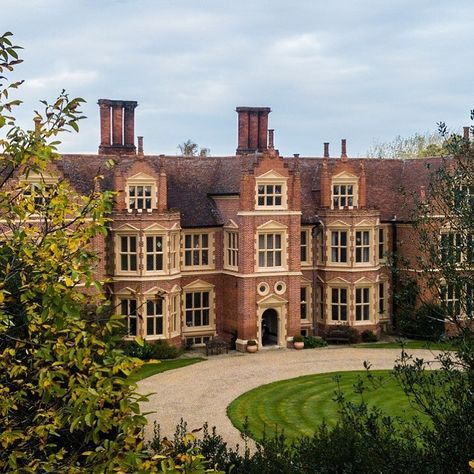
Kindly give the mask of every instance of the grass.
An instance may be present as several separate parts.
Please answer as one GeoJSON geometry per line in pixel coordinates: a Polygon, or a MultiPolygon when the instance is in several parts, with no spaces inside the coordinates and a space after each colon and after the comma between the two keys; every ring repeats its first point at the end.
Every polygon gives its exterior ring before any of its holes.
{"type": "MultiPolygon", "coordinates": [[[[404,341],[403,345],[405,349],[419,349],[442,350],[457,350],[457,345],[453,342],[438,342],[418,340],[411,340],[409,341],[404,341]]],[[[394,342],[384,342],[362,343],[357,344],[352,347],[359,348],[368,348],[391,349],[402,349],[402,342],[392,341],[394,342]]]]}
{"type": "MultiPolygon", "coordinates": [[[[245,393],[233,401],[227,408],[227,414],[235,427],[242,431],[247,417],[248,430],[252,438],[260,440],[265,429],[268,434],[273,434],[276,428],[283,430],[289,439],[293,439],[303,435],[311,436],[316,426],[324,420],[329,425],[334,425],[338,415],[338,406],[333,400],[337,385],[334,379],[335,373],[305,376],[264,385],[245,393]]],[[[364,394],[364,398],[370,406],[376,406],[389,415],[398,416],[407,420],[412,418],[415,414],[420,415],[410,403],[403,391],[389,371],[370,371],[375,375],[384,377],[384,384],[376,389],[369,389],[364,394]]],[[[359,376],[365,377],[366,371],[340,372],[340,386],[348,400],[357,402],[361,397],[353,392],[353,386],[359,376]]]]}
{"type": "Polygon", "coordinates": [[[153,375],[164,372],[169,370],[176,369],[197,363],[206,359],[198,357],[196,358],[185,358],[179,359],[163,360],[159,362],[152,362],[146,363],[128,377],[128,380],[133,383],[137,382],[153,375]]]}

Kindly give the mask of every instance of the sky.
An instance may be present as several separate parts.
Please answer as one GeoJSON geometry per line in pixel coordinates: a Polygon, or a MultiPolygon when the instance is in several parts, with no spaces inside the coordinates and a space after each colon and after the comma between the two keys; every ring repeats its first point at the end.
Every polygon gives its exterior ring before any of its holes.
{"type": "Polygon", "coordinates": [[[16,97],[25,101],[18,115],[20,125],[31,127],[34,109],[39,109],[39,99],[53,100],[64,87],[72,96],[82,96],[87,102],[83,109],[88,119],[81,122],[81,133],[63,136],[60,151],[67,153],[96,153],[99,142],[98,98],[137,100],[135,134],[144,136],[145,154],[178,154],[177,145],[189,139],[211,150],[211,155],[232,155],[237,145],[237,106],[271,106],[270,127],[275,129],[275,145],[283,155],[322,156],[324,142],[331,142],[331,155],[340,155],[340,138],[347,138],[349,156],[364,156],[373,143],[390,141],[398,135],[404,136],[436,130],[436,123],[444,120],[453,130],[469,124],[469,112],[474,106],[474,62],[469,51],[473,41],[474,5],[473,0],[237,0],[0,0],[0,31],[13,31],[15,42],[25,48],[21,55],[24,60],[12,77],[26,80],[16,97]]]}

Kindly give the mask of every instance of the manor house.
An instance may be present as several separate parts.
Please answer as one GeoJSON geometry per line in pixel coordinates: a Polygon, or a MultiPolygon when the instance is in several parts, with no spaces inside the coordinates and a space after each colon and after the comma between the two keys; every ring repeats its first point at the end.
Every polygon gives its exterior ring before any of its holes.
{"type": "Polygon", "coordinates": [[[258,340],[259,346],[271,345],[288,346],[295,335],[320,335],[338,325],[350,325],[360,332],[368,329],[378,333],[387,331],[393,322],[392,277],[388,267],[388,256],[395,251],[409,254],[413,231],[408,221],[409,211],[400,192],[401,186],[409,192],[423,193],[428,180],[427,161],[439,159],[403,160],[348,158],[344,138],[336,156],[330,156],[329,144],[325,142],[322,157],[281,156],[274,146],[273,130],[268,128],[270,107],[237,107],[238,129],[236,154],[232,156],[169,156],[144,154],[142,137],[135,148],[134,115],[137,102],[99,99],[101,132],[100,146],[97,155],[63,155],[56,165],[56,173],[64,178],[79,192],[87,193],[94,185],[93,176],[104,175],[101,187],[117,193],[108,237],[97,243],[96,248],[101,257],[97,276],[109,279],[108,288],[116,312],[127,316],[128,338],[140,335],[147,340],[165,339],[173,344],[201,345],[216,335],[235,342],[241,351],[250,339],[258,340]],[[110,169],[105,164],[111,160],[115,163],[110,169]]]}

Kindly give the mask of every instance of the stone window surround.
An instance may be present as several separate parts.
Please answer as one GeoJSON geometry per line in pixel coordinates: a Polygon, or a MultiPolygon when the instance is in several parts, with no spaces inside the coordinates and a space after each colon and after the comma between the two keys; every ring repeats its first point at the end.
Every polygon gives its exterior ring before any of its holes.
{"type": "Polygon", "coordinates": [[[350,227],[328,227],[329,237],[327,240],[327,254],[330,256],[329,261],[331,265],[338,266],[350,266],[350,227]],[[337,246],[333,246],[333,232],[338,232],[338,242],[337,246]],[[341,244],[341,235],[342,231],[346,233],[346,244],[344,245],[341,244]],[[340,261],[341,257],[341,250],[345,248],[346,250],[346,256],[345,261],[340,261]],[[333,261],[333,248],[337,248],[338,261],[333,261]]]}
{"type": "MultiPolygon", "coordinates": [[[[301,324],[308,325],[306,324],[311,324],[313,318],[312,317],[313,312],[312,309],[312,286],[310,281],[302,279],[300,288],[306,288],[306,302],[305,300],[306,308],[306,318],[300,318],[301,324]]],[[[300,306],[303,302],[301,300],[301,290],[300,293],[300,306]]]]}
{"type": "Polygon", "coordinates": [[[366,227],[360,227],[358,226],[353,229],[354,239],[354,264],[357,266],[370,265],[373,260],[373,233],[372,228],[366,227]],[[357,243],[357,231],[362,233],[360,246],[357,243]],[[364,248],[368,248],[368,259],[366,262],[364,259],[364,248]],[[368,232],[368,244],[364,244],[364,239],[363,237],[365,232],[368,232]],[[361,251],[361,259],[359,262],[357,259],[357,251],[359,248],[361,251]]]}
{"type": "Polygon", "coordinates": [[[211,332],[215,331],[215,290],[214,285],[211,284],[202,280],[197,280],[182,288],[182,294],[181,303],[183,308],[182,315],[183,322],[182,329],[183,336],[190,335],[207,335],[211,332]],[[186,295],[189,293],[194,293],[196,292],[209,292],[209,324],[205,326],[204,325],[198,326],[186,326],[186,295]]]}
{"type": "Polygon", "coordinates": [[[167,310],[166,299],[162,296],[157,295],[153,298],[147,297],[143,306],[144,310],[144,325],[145,339],[149,340],[153,340],[167,337],[166,336],[167,330],[166,326],[167,316],[167,310]],[[155,324],[157,319],[161,318],[162,332],[157,334],[155,324]],[[148,334],[148,324],[150,318],[153,319],[153,323],[154,329],[153,334],[148,334]],[[158,300],[161,300],[161,313],[156,314],[156,309],[158,300]],[[150,304],[151,302],[153,306],[153,314],[149,314],[150,304]]]}
{"type": "Polygon", "coordinates": [[[199,230],[187,231],[182,232],[181,237],[181,265],[183,270],[204,269],[215,269],[214,252],[214,232],[207,232],[203,229],[197,229],[199,230]],[[194,265],[196,264],[186,265],[185,260],[186,252],[187,248],[185,246],[186,240],[186,236],[192,236],[191,239],[194,240],[194,235],[200,235],[198,236],[207,235],[208,240],[207,247],[203,248],[201,244],[202,242],[202,237],[199,237],[199,242],[200,246],[197,248],[190,247],[187,251],[199,251],[201,256],[200,257],[200,262],[202,259],[202,250],[207,249],[208,253],[208,263],[203,265],[194,265]]]}
{"type": "Polygon", "coordinates": [[[310,227],[301,227],[301,234],[305,233],[306,237],[306,242],[304,246],[301,242],[300,246],[306,248],[306,258],[305,260],[301,260],[301,265],[304,266],[311,266],[312,264],[312,228],[310,227]]]}
{"type": "Polygon", "coordinates": [[[239,254],[239,232],[238,227],[230,226],[224,226],[224,269],[238,271],[239,266],[238,262],[239,254]]]}
{"type": "Polygon", "coordinates": [[[143,173],[139,173],[129,178],[126,180],[125,191],[125,206],[128,213],[135,212],[152,212],[152,210],[157,208],[157,186],[156,179],[151,176],[147,175],[143,173]],[[130,208],[130,187],[134,186],[151,186],[151,208],[148,209],[146,208],[139,209],[135,208],[130,208]]]}
{"type": "Polygon", "coordinates": [[[288,189],[287,182],[288,178],[279,174],[279,173],[273,170],[271,170],[256,178],[255,183],[255,210],[286,210],[288,207],[288,189]],[[281,205],[259,205],[258,201],[259,191],[259,186],[267,186],[270,185],[274,185],[281,186],[281,205]]]}
{"type": "Polygon", "coordinates": [[[329,303],[328,305],[330,309],[327,321],[331,324],[348,324],[350,320],[350,285],[341,285],[332,285],[328,286],[328,293],[329,303]],[[335,306],[338,308],[337,311],[338,316],[337,319],[333,319],[333,307],[335,306]],[[346,319],[341,319],[342,310],[345,306],[346,319]],[[333,296],[333,290],[337,290],[337,300],[334,300],[333,296]],[[342,290],[345,290],[345,304],[342,297],[343,293],[342,290]]]}
{"type": "Polygon", "coordinates": [[[288,238],[288,230],[287,226],[275,221],[268,221],[257,228],[255,239],[255,253],[254,257],[255,261],[255,272],[279,272],[287,270],[287,260],[288,238]],[[259,256],[260,246],[259,248],[260,235],[280,234],[281,250],[281,266],[264,266],[260,267],[259,262],[259,256]]]}
{"type": "Polygon", "coordinates": [[[334,204],[335,195],[334,194],[334,187],[343,185],[347,186],[352,185],[353,196],[353,202],[352,206],[345,206],[350,209],[358,208],[358,198],[359,178],[355,175],[345,172],[340,174],[333,177],[331,183],[331,209],[344,209],[344,207],[335,207],[334,204]]]}
{"type": "MultiPolygon", "coordinates": [[[[139,294],[134,290],[130,288],[124,288],[112,296],[115,303],[115,314],[122,314],[121,302],[125,300],[134,300],[136,303],[137,336],[140,336],[146,340],[167,339],[179,335],[181,332],[180,322],[181,306],[181,289],[175,285],[171,291],[167,292],[158,287],[154,287],[142,294],[139,294]],[[162,297],[163,303],[163,334],[159,335],[147,335],[147,302],[151,300],[155,300],[162,297]],[[171,322],[171,297],[177,297],[177,327],[175,332],[172,331],[171,322]]],[[[136,336],[125,336],[124,340],[133,340],[136,336]]]]}
{"type": "Polygon", "coordinates": [[[370,322],[371,318],[371,311],[372,297],[371,299],[372,287],[365,285],[361,286],[356,286],[354,289],[354,323],[370,322]],[[367,318],[364,317],[367,309],[367,318]],[[360,316],[358,319],[358,311],[360,316]]]}
{"type": "Polygon", "coordinates": [[[148,229],[143,230],[128,228],[123,228],[114,231],[115,249],[115,275],[120,276],[163,275],[168,274],[168,234],[166,230],[148,229]],[[162,237],[163,251],[163,270],[147,270],[147,249],[146,245],[147,241],[147,237],[153,237],[156,236],[162,237]],[[121,237],[136,237],[137,271],[122,270],[121,263],[121,237]]]}

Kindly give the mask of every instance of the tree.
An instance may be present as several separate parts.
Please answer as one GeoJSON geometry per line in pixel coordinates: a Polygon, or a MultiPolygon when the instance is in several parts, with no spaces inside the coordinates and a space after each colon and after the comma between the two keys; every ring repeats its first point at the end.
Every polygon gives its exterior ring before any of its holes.
{"type": "Polygon", "coordinates": [[[414,135],[404,138],[399,135],[389,142],[376,142],[367,152],[368,158],[383,158],[396,159],[419,158],[434,156],[440,156],[448,154],[445,145],[445,138],[436,133],[427,132],[423,134],[415,133],[414,135]]]}
{"type": "Polygon", "coordinates": [[[210,155],[210,149],[204,147],[199,149],[198,144],[189,139],[180,144],[176,147],[180,150],[180,153],[184,156],[192,157],[196,156],[205,157],[210,155]]]}
{"type": "MultiPolygon", "coordinates": [[[[35,112],[36,130],[22,130],[15,122],[13,110],[21,101],[9,99],[10,93],[20,86],[20,82],[8,84],[7,76],[2,76],[0,87],[0,173],[0,274],[3,278],[0,284],[0,472],[157,472],[167,468],[171,473],[194,465],[185,472],[203,472],[202,458],[198,455],[176,464],[165,456],[154,459],[145,448],[143,434],[146,418],[140,413],[139,402],[147,399],[136,393],[135,386],[127,381],[127,376],[141,364],[118,349],[116,331],[123,325],[122,317],[114,315],[104,297],[102,283],[94,279],[95,256],[90,243],[105,236],[113,195],[109,192],[99,192],[101,176],[97,175],[95,189],[87,196],[78,194],[63,180],[46,180],[57,159],[58,134],[69,131],[78,131],[78,124],[82,117],[80,109],[82,98],[70,99],[64,90],[53,104],[43,101],[44,112],[35,112]],[[94,314],[88,320],[82,317],[87,302],[89,312],[94,302],[94,314]],[[32,187],[21,181],[33,175],[39,178],[32,187]]],[[[12,45],[10,32],[0,37],[0,74],[8,74],[21,60],[18,56],[19,47],[12,45]]]]}

